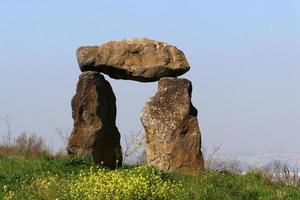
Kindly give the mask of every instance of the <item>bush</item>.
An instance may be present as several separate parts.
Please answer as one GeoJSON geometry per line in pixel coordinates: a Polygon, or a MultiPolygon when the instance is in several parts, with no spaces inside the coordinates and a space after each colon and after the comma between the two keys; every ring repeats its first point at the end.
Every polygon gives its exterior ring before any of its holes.
{"type": "Polygon", "coordinates": [[[45,141],[42,137],[38,136],[35,134],[28,135],[25,131],[20,135],[16,138],[13,137],[13,134],[11,128],[11,121],[8,115],[5,117],[0,119],[5,125],[7,130],[5,135],[3,136],[2,137],[2,142],[0,145],[0,155],[6,155],[23,157],[27,159],[36,159],[46,157],[50,157],[53,155],[52,154],[45,141]]]}
{"type": "Polygon", "coordinates": [[[12,142],[0,145],[0,155],[1,155],[21,156],[27,159],[35,159],[45,157],[51,157],[52,153],[51,152],[47,146],[43,138],[39,137],[34,134],[29,135],[29,136],[24,132],[19,136],[12,142]]]}

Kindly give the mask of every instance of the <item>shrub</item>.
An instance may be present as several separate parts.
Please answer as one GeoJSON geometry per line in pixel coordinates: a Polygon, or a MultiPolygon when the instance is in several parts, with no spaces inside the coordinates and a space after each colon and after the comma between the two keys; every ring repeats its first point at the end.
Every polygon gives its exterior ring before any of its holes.
{"type": "Polygon", "coordinates": [[[39,137],[34,134],[29,135],[29,136],[24,132],[13,141],[15,142],[9,142],[11,143],[7,144],[0,145],[0,155],[4,155],[19,156],[23,157],[27,159],[35,159],[43,157],[49,157],[52,155],[43,138],[39,137]]]}

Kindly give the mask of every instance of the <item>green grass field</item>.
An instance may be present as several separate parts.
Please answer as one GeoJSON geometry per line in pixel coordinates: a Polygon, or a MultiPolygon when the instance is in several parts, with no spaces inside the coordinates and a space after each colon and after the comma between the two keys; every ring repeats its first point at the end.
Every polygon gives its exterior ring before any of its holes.
{"type": "Polygon", "coordinates": [[[129,199],[175,199],[190,200],[194,199],[205,200],[243,200],[270,199],[279,200],[300,199],[300,188],[296,188],[277,183],[272,183],[268,179],[257,173],[249,173],[245,175],[234,175],[227,172],[219,172],[209,171],[204,173],[200,173],[187,175],[175,173],[164,173],[157,169],[145,166],[125,166],[116,170],[108,170],[94,165],[89,159],[71,158],[47,158],[31,160],[27,160],[20,157],[4,156],[0,156],[0,199],[13,199],[24,200],[43,199],[47,200],[64,199],[107,199],[111,200],[116,199],[124,200],[129,199]]]}

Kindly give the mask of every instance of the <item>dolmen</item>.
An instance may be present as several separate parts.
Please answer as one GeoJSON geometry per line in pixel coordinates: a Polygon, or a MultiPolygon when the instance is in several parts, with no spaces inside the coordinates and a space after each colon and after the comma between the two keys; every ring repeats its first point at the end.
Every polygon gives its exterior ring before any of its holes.
{"type": "Polygon", "coordinates": [[[146,145],[147,165],[157,167],[165,171],[186,172],[203,171],[204,163],[201,148],[201,136],[197,116],[197,110],[193,105],[191,100],[192,90],[192,84],[189,80],[177,77],[189,71],[190,67],[184,53],[176,47],[163,42],[142,38],[137,38],[109,42],[99,46],[86,46],[78,48],[76,53],[79,66],[82,73],[79,78],[75,95],[72,100],[72,117],[74,121],[73,129],[69,139],[67,150],[70,155],[83,156],[91,156],[96,163],[112,169],[122,166],[122,151],[120,143],[120,134],[116,124],[116,98],[110,84],[102,74],[106,74],[112,78],[145,82],[153,82],[158,81],[158,89],[155,95],[147,101],[140,115],[146,136],[146,145]]]}

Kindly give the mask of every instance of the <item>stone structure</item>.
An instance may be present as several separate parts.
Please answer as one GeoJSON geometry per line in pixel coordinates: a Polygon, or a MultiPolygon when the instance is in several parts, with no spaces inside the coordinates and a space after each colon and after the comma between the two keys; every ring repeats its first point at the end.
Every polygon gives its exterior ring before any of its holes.
{"type": "Polygon", "coordinates": [[[158,85],[158,90],[155,96],[148,100],[141,114],[141,120],[145,129],[146,137],[146,147],[147,161],[148,165],[155,166],[166,171],[190,172],[199,170],[203,170],[204,166],[201,150],[201,140],[197,117],[197,109],[192,105],[191,98],[192,86],[191,82],[186,79],[172,78],[160,78],[158,85]]]}
{"type": "Polygon", "coordinates": [[[81,156],[92,156],[95,162],[110,168],[114,168],[118,165],[122,165],[122,153],[120,143],[120,135],[115,123],[116,117],[116,101],[115,96],[109,82],[104,79],[102,74],[95,72],[83,72],[80,76],[75,95],[72,100],[72,116],[74,120],[74,126],[69,140],[68,149],[69,154],[81,156]]]}
{"type": "Polygon", "coordinates": [[[178,49],[174,46],[165,43],[142,38],[140,39],[130,39],[118,41],[112,41],[99,46],[90,46],[77,48],[77,58],[81,71],[98,71],[107,74],[111,77],[117,79],[127,79],[145,82],[157,81],[162,77],[172,77],[181,75],[188,71],[190,68],[183,52],[178,49]]]}
{"type": "Polygon", "coordinates": [[[125,79],[146,82],[160,81],[157,94],[146,103],[141,115],[141,120],[145,128],[147,147],[147,161],[149,165],[168,171],[189,172],[203,170],[203,160],[201,150],[201,142],[196,109],[191,102],[192,86],[190,80],[175,78],[186,73],[190,68],[183,52],[174,46],[161,42],[143,38],[139,39],[129,39],[118,41],[112,41],[99,46],[88,46],[77,48],[77,60],[82,73],[79,80],[76,93],[72,101],[72,108],[74,124],[68,146],[68,154],[79,155],[91,155],[96,163],[103,163],[104,166],[112,168],[122,164],[122,159],[119,132],[115,124],[116,114],[116,100],[111,86],[100,73],[104,73],[115,79],[125,79]]]}

